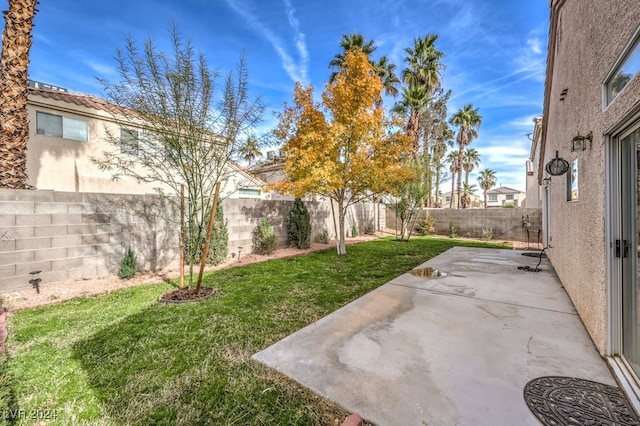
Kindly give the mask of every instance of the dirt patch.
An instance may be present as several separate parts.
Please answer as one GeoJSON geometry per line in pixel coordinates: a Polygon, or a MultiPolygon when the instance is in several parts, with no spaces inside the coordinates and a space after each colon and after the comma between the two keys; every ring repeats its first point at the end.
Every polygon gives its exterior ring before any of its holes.
{"type": "MultiPolygon", "coordinates": [[[[139,272],[132,279],[124,280],[117,276],[111,276],[80,280],[70,280],[51,283],[42,283],[40,287],[40,293],[36,293],[35,289],[27,288],[2,294],[5,309],[12,311],[57,303],[74,298],[90,296],[130,287],[168,281],[179,277],[179,268],[169,268],[156,272],[139,272]]],[[[277,250],[269,256],[253,254],[242,255],[240,259],[232,258],[219,265],[205,268],[209,271],[236,267],[269,260],[303,255],[307,253],[336,248],[336,240],[327,244],[313,243],[309,249],[286,248],[277,250]]],[[[377,235],[365,235],[347,238],[346,242],[348,245],[378,238],[384,235],[381,233],[377,235]]]]}

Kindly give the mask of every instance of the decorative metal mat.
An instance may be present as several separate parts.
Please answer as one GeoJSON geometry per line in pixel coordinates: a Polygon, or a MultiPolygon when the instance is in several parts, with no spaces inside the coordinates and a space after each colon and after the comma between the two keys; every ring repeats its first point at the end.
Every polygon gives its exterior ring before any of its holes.
{"type": "Polygon", "coordinates": [[[612,386],[587,380],[568,377],[548,376],[534,379],[525,385],[524,392],[524,399],[530,409],[542,424],[546,426],[560,426],[569,425],[573,426],[592,425],[626,426],[631,425],[640,425],[640,420],[624,394],[619,388],[612,386]]]}

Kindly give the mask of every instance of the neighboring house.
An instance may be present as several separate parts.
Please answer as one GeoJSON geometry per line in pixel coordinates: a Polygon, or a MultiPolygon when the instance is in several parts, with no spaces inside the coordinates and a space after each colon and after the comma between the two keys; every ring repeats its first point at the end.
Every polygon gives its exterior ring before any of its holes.
{"type": "MultiPolygon", "coordinates": [[[[284,169],[285,162],[283,156],[279,154],[276,156],[277,151],[269,151],[267,154],[267,162],[259,165],[251,169],[251,173],[259,179],[269,184],[277,183],[285,179],[286,175],[284,169]]],[[[278,200],[294,200],[293,196],[281,194],[275,191],[271,191],[271,199],[278,200]]]]}
{"type": "Polygon", "coordinates": [[[541,187],[546,230],[547,255],[599,352],[609,361],[612,370],[637,410],[640,406],[640,260],[638,256],[640,221],[640,10],[637,0],[584,1],[580,0],[553,0],[550,27],[541,140],[539,151],[538,182],[541,187]]]}
{"type": "Polygon", "coordinates": [[[509,204],[515,207],[525,207],[525,202],[526,193],[519,190],[503,186],[487,191],[487,208],[496,207],[503,207],[509,204]]]}
{"type": "Polygon", "coordinates": [[[542,131],[542,117],[534,118],[534,131],[531,140],[532,140],[529,158],[526,162],[526,208],[540,208],[541,206],[542,194],[541,187],[538,182],[538,171],[540,160],[539,155],[539,151],[541,143],[542,131]]]}
{"type": "MultiPolygon", "coordinates": [[[[132,130],[119,128],[109,111],[111,107],[107,101],[95,96],[72,93],[60,88],[40,83],[32,82],[33,87],[29,87],[28,114],[30,125],[27,149],[27,162],[28,184],[36,189],[76,192],[90,192],[135,194],[154,193],[157,184],[139,183],[129,177],[114,181],[110,173],[101,171],[91,161],[91,157],[101,157],[106,147],[107,129],[124,137],[129,136],[132,130]]],[[[263,189],[264,183],[236,164],[229,163],[228,179],[224,182],[221,193],[226,198],[269,198],[263,189]]]]}
{"type": "MultiPolygon", "coordinates": [[[[452,208],[458,208],[457,199],[457,191],[455,191],[455,194],[452,205],[451,203],[452,193],[451,191],[441,194],[441,208],[449,208],[451,204],[452,208]]],[[[477,208],[482,207],[482,203],[480,197],[476,194],[470,194],[471,202],[466,208],[477,208]]]]}

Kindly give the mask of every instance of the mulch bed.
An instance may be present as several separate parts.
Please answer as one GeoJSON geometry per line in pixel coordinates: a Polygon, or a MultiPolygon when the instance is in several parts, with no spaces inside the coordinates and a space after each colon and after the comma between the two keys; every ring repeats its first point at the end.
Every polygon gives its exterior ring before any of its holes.
{"type": "Polygon", "coordinates": [[[201,287],[198,293],[194,288],[185,287],[169,291],[159,297],[159,301],[165,303],[182,303],[195,302],[207,299],[215,295],[216,293],[216,289],[212,287],[201,287]]]}

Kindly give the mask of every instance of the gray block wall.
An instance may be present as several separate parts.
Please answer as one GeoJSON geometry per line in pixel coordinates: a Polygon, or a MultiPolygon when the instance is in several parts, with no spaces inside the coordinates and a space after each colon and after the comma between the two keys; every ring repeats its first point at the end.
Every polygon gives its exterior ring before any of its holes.
{"type": "MultiPolygon", "coordinates": [[[[461,237],[482,238],[484,230],[491,230],[494,240],[523,241],[537,242],[539,237],[542,241],[542,213],[540,208],[490,208],[486,209],[424,209],[419,212],[418,220],[424,220],[428,212],[435,220],[435,233],[439,235],[450,235],[449,225],[451,221],[455,222],[457,235],[461,237]]],[[[392,207],[387,206],[387,227],[395,231],[400,226],[392,207]]]]}
{"type": "MultiPolygon", "coordinates": [[[[136,253],[139,270],[155,270],[177,265],[179,258],[179,218],[166,201],[155,195],[133,195],[1,189],[0,194],[0,293],[31,286],[31,272],[39,269],[43,287],[48,283],[73,279],[83,279],[116,274],[127,247],[131,247],[136,253]]],[[[279,247],[287,247],[287,218],[293,202],[249,199],[226,199],[222,203],[229,233],[229,254],[237,255],[240,246],[244,254],[252,252],[252,231],[263,216],[267,217],[275,228],[279,247]]],[[[384,229],[385,210],[380,204],[360,203],[350,207],[346,217],[346,230],[351,233],[352,225],[356,226],[359,233],[377,224],[379,230],[384,229]]],[[[331,204],[327,202],[308,202],[313,228],[313,241],[317,241],[319,235],[324,228],[335,238],[331,204]]]]}

